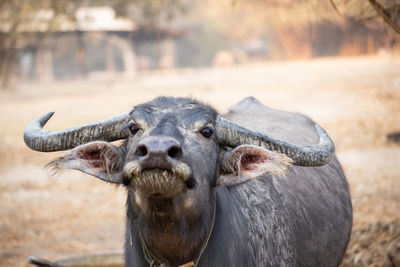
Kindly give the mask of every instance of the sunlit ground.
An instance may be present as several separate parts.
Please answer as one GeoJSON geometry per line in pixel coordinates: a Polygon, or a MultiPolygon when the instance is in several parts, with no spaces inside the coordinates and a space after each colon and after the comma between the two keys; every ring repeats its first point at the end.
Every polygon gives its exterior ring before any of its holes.
{"type": "Polygon", "coordinates": [[[23,129],[31,120],[48,111],[57,111],[46,127],[51,130],[75,126],[127,112],[136,104],[149,100],[159,95],[190,96],[210,104],[222,112],[246,96],[253,96],[269,107],[304,113],[315,120],[326,129],[335,141],[338,156],[344,166],[351,189],[354,209],[354,229],[358,231],[352,240],[345,266],[365,266],[374,263],[383,264],[387,256],[387,247],[395,235],[400,236],[400,144],[389,143],[386,138],[387,133],[400,130],[400,57],[380,56],[351,58],[327,58],[304,61],[266,63],[217,69],[182,70],[147,73],[131,80],[105,78],[101,80],[69,81],[43,84],[27,82],[14,92],[0,93],[0,266],[27,266],[26,259],[30,254],[52,259],[78,253],[122,250],[123,244],[125,194],[122,188],[115,187],[74,171],[67,171],[54,177],[42,166],[60,153],[45,154],[31,151],[25,147],[22,137],[23,129]],[[361,245],[363,238],[369,238],[368,244],[361,245]],[[380,228],[390,226],[386,232],[380,228]]]}

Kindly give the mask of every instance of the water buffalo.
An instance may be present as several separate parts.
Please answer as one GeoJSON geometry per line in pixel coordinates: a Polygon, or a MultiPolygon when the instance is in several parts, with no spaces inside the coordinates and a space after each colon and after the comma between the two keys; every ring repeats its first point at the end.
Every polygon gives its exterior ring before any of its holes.
{"type": "Polygon", "coordinates": [[[51,112],[34,121],[26,128],[24,138],[27,145],[32,149],[45,152],[72,149],[63,156],[50,163],[54,168],[69,168],[79,170],[111,183],[123,184],[127,192],[127,209],[125,255],[125,266],[240,266],[339,266],[348,243],[352,224],[352,208],[348,186],[340,164],[334,154],[334,145],[325,131],[310,119],[302,115],[269,109],[253,98],[244,99],[221,116],[209,106],[187,98],[160,97],[149,102],[135,106],[131,112],[103,121],[61,131],[45,131],[41,129],[51,117],[51,112]],[[125,138],[123,145],[115,146],[109,142],[125,138]]]}

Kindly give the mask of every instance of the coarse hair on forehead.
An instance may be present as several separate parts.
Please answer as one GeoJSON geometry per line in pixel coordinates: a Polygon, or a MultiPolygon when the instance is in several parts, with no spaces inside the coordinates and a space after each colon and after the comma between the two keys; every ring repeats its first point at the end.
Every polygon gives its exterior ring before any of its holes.
{"type": "Polygon", "coordinates": [[[183,111],[190,114],[199,113],[204,113],[208,114],[212,117],[215,117],[217,113],[215,109],[208,105],[201,103],[198,101],[191,98],[171,97],[162,96],[154,99],[154,100],[138,105],[134,107],[130,114],[136,111],[141,111],[146,113],[163,112],[167,113],[170,112],[179,112],[183,111]]]}

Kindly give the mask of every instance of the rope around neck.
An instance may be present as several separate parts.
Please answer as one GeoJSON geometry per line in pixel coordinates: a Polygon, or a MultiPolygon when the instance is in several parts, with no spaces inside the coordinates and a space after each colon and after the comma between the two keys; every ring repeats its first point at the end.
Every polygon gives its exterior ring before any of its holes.
{"type": "MultiPolygon", "coordinates": [[[[202,246],[200,251],[199,254],[195,260],[184,264],[179,266],[180,267],[197,267],[201,257],[207,247],[214,227],[216,214],[216,193],[214,189],[213,193],[213,197],[214,201],[213,206],[213,210],[212,221],[209,229],[207,233],[205,241],[202,246]]],[[[139,235],[141,244],[146,261],[149,263],[150,267],[161,267],[168,266],[168,265],[157,259],[154,255],[148,248],[143,237],[141,232],[139,228],[139,235]]],[[[132,230],[131,232],[131,241],[132,239],[132,230]]]]}

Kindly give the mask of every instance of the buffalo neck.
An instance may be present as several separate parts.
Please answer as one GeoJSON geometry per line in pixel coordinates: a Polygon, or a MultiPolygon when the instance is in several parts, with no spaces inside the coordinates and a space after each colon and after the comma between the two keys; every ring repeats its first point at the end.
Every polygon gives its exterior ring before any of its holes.
{"type": "Polygon", "coordinates": [[[193,210],[184,209],[184,200],[180,198],[162,199],[143,199],[142,208],[134,207],[134,211],[137,215],[137,230],[142,239],[141,241],[154,256],[159,261],[173,266],[183,264],[197,259],[206,240],[212,225],[214,211],[212,206],[214,205],[212,196],[210,196],[207,205],[202,205],[196,206],[193,210]]]}

